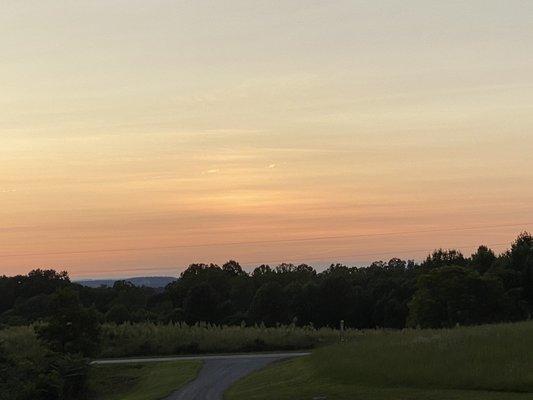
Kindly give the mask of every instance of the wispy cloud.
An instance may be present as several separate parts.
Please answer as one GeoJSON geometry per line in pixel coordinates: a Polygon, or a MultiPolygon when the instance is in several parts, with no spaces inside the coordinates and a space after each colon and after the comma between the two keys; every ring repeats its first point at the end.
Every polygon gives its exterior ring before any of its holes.
{"type": "Polygon", "coordinates": [[[210,169],[208,170],[201,173],[203,174],[216,174],[220,172],[220,169],[210,169]]]}
{"type": "Polygon", "coordinates": [[[269,165],[268,166],[269,169],[273,169],[276,168],[277,164],[273,163],[269,165]]]}
{"type": "Polygon", "coordinates": [[[202,135],[206,136],[215,135],[236,135],[253,134],[257,134],[265,132],[260,129],[250,129],[230,128],[224,129],[216,129],[202,130],[194,133],[197,135],[202,135]]]}

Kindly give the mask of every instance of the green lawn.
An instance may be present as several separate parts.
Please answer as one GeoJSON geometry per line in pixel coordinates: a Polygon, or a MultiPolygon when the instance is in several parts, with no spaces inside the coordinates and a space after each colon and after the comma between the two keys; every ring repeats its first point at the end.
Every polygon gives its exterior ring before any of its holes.
{"type": "Polygon", "coordinates": [[[349,343],[325,347],[316,351],[309,357],[276,364],[243,379],[230,389],[226,395],[226,400],[265,400],[269,399],[286,400],[312,399],[319,396],[327,396],[327,400],[438,400],[520,400],[533,399],[533,322],[518,323],[447,330],[410,330],[399,332],[369,331],[349,343]]]}
{"type": "Polygon", "coordinates": [[[147,363],[129,364],[97,365],[92,367],[89,376],[91,399],[98,400],[158,400],[165,397],[188,382],[195,378],[201,366],[201,362],[194,361],[180,362],[173,362],[147,363]]]}

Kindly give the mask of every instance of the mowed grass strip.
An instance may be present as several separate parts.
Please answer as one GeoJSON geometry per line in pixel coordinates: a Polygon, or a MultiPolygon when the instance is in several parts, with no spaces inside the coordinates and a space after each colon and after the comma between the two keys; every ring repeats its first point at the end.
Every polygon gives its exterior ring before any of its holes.
{"type": "Polygon", "coordinates": [[[263,399],[296,400],[324,396],[328,399],[401,400],[440,400],[485,399],[520,400],[533,399],[533,322],[440,330],[408,330],[399,332],[369,331],[351,342],[317,349],[311,356],[274,365],[242,380],[229,390],[226,396],[226,400],[263,399]]]}
{"type": "Polygon", "coordinates": [[[196,377],[201,366],[201,361],[168,361],[170,362],[129,364],[96,365],[91,367],[89,376],[90,398],[96,400],[158,400],[164,398],[196,377]]]}

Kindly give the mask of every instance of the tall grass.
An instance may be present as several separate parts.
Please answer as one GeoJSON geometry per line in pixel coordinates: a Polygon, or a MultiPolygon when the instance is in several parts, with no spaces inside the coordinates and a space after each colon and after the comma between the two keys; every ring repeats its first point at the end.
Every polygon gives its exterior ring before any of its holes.
{"type": "Polygon", "coordinates": [[[333,381],[344,384],[353,384],[384,387],[428,387],[481,390],[533,392],[533,321],[511,324],[491,325],[443,330],[407,330],[399,332],[368,332],[356,341],[346,344],[332,346],[316,351],[310,359],[312,367],[319,376],[326,376],[333,381]]]}
{"type": "MultiPolygon", "coordinates": [[[[336,343],[340,341],[339,331],[327,328],[315,329],[311,327],[282,326],[269,328],[262,326],[247,327],[243,326],[220,326],[208,324],[200,324],[188,325],[184,323],[166,324],[142,323],[128,323],[124,324],[106,324],[102,325],[98,357],[115,357],[211,353],[224,353],[258,351],[296,350],[313,348],[323,344],[336,343]]],[[[21,326],[0,330],[0,343],[5,350],[13,354],[19,355],[43,353],[44,345],[38,340],[33,326],[21,326]]],[[[362,334],[355,331],[345,331],[345,338],[352,338],[362,334]]]]}
{"type": "MultiPolygon", "coordinates": [[[[309,327],[282,326],[274,328],[269,328],[262,326],[249,327],[239,326],[218,326],[206,324],[188,325],[184,323],[161,325],[150,323],[121,324],[120,325],[110,324],[103,325],[100,357],[109,357],[206,353],[286,350],[309,349],[321,344],[339,342],[339,332],[329,328],[316,329],[309,327]]],[[[350,337],[358,335],[357,331],[348,331],[345,336],[350,337]]]]}

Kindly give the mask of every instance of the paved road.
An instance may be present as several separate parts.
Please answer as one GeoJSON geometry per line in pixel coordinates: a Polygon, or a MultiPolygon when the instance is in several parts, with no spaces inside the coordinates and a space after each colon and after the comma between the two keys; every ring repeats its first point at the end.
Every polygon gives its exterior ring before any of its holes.
{"type": "Polygon", "coordinates": [[[154,358],[137,358],[105,360],[97,360],[92,363],[97,364],[116,364],[146,362],[177,361],[182,360],[201,360],[205,362],[197,378],[181,389],[170,395],[166,400],[222,400],[223,393],[235,382],[239,379],[265,366],[270,363],[278,360],[309,355],[309,353],[277,353],[273,354],[249,354],[205,356],[166,357],[154,358]]]}

